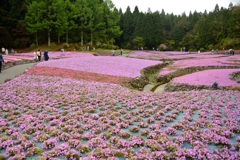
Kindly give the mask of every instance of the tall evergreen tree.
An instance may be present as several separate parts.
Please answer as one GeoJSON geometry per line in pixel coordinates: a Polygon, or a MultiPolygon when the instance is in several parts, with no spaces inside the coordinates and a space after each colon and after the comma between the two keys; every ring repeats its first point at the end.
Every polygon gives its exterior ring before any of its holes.
{"type": "Polygon", "coordinates": [[[83,32],[90,28],[91,26],[92,20],[91,22],[92,15],[92,11],[88,6],[88,4],[86,0],[76,0],[75,4],[76,10],[76,24],[77,24],[81,34],[81,44],[83,47],[83,32]]]}
{"type": "Polygon", "coordinates": [[[133,23],[133,15],[131,11],[129,6],[128,6],[125,13],[124,12],[123,19],[123,43],[126,47],[126,44],[132,40],[134,31],[135,29],[135,27],[133,23]]]}

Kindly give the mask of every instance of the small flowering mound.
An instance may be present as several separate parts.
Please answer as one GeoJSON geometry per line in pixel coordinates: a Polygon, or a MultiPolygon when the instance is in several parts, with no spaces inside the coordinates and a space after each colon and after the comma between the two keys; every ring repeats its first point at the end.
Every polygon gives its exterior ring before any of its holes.
{"type": "Polygon", "coordinates": [[[54,61],[49,61],[40,63],[36,66],[43,66],[60,68],[89,72],[115,76],[119,76],[133,78],[137,77],[141,75],[140,71],[144,68],[154,65],[163,63],[158,61],[144,60],[127,58],[119,57],[95,56],[91,56],[87,57],[81,57],[62,59],[54,61]]]}
{"type": "Polygon", "coordinates": [[[69,78],[73,79],[91,81],[108,83],[121,84],[123,84],[122,83],[130,81],[132,78],[116,76],[112,76],[95,73],[93,73],[81,71],[74,70],[61,68],[50,67],[40,66],[35,66],[26,72],[26,74],[40,75],[49,76],[55,76],[65,78],[69,78]]]}
{"type": "Polygon", "coordinates": [[[235,72],[240,72],[240,69],[219,69],[217,70],[208,70],[197,72],[183,76],[175,78],[174,78],[172,82],[175,83],[187,84],[192,85],[203,85],[210,86],[215,82],[217,82],[219,86],[225,86],[223,87],[232,86],[240,87],[240,83],[237,83],[237,82],[230,79],[230,75],[235,72]]]}
{"type": "Polygon", "coordinates": [[[161,94],[129,91],[119,85],[75,80],[66,78],[30,75],[24,74],[12,80],[0,85],[0,155],[1,159],[97,159],[191,159],[240,159],[240,92],[223,90],[215,91],[208,91],[172,92],[161,94]]]}

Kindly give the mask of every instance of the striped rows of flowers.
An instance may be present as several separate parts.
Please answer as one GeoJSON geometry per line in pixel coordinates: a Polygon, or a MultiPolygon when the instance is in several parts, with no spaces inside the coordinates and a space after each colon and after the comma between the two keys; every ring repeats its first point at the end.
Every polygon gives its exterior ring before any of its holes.
{"type": "Polygon", "coordinates": [[[198,159],[240,159],[240,154],[239,150],[240,144],[240,128],[239,124],[240,120],[240,93],[233,91],[204,91],[176,92],[160,94],[137,92],[132,92],[118,85],[84,81],[62,78],[44,76],[28,75],[22,75],[13,80],[1,85],[0,86],[0,124],[0,156],[9,159],[24,159],[28,158],[51,159],[57,159],[61,158],[70,159],[110,159],[126,158],[131,159],[183,159],[187,158],[198,159]]]}

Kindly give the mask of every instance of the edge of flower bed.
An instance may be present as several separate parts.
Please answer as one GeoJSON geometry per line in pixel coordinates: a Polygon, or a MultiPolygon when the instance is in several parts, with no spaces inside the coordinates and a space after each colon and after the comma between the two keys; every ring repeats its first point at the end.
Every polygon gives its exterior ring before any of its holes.
{"type": "Polygon", "coordinates": [[[230,75],[230,79],[238,82],[239,84],[240,82],[240,72],[235,72],[230,75]]]}
{"type": "MultiPolygon", "coordinates": [[[[165,90],[165,91],[169,92],[180,91],[185,91],[200,90],[214,90],[211,86],[201,85],[194,85],[184,84],[174,83],[170,82],[170,83],[166,85],[165,90]]],[[[240,88],[239,87],[231,86],[223,87],[225,86],[220,86],[219,85],[218,90],[233,90],[240,91],[240,88]]]]}

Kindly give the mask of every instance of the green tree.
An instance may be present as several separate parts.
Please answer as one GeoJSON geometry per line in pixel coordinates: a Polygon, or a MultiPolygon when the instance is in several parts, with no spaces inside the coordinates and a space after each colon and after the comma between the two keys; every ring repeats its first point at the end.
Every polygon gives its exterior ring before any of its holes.
{"type": "Polygon", "coordinates": [[[228,34],[229,32],[229,37],[234,38],[240,38],[240,15],[239,17],[240,13],[240,6],[236,6],[234,7],[233,8],[231,13],[231,17],[229,21],[229,27],[228,34]]]}
{"type": "Polygon", "coordinates": [[[76,0],[75,4],[76,10],[76,21],[75,21],[78,26],[79,29],[81,33],[81,44],[83,47],[83,32],[90,28],[91,26],[92,11],[91,10],[88,6],[88,4],[86,0],[76,0]]]}
{"type": "Polygon", "coordinates": [[[45,7],[45,3],[43,1],[37,2],[38,1],[34,1],[27,6],[27,11],[28,11],[25,17],[24,24],[26,21],[27,27],[27,31],[30,33],[35,35],[36,44],[38,47],[38,32],[43,30],[43,26],[42,22],[43,20],[43,16],[46,12],[45,7]]]}
{"type": "Polygon", "coordinates": [[[103,19],[105,23],[104,25],[104,29],[102,33],[104,33],[104,37],[108,44],[110,43],[108,42],[113,42],[114,38],[118,37],[122,34],[122,30],[121,32],[119,24],[120,18],[120,14],[119,16],[118,11],[114,5],[111,0],[107,0],[102,3],[103,11],[103,19]]]}
{"type": "Polygon", "coordinates": [[[133,48],[137,49],[135,48],[139,48],[145,46],[144,41],[145,40],[141,37],[136,37],[132,40],[133,48]]]}
{"type": "MultiPolygon", "coordinates": [[[[65,18],[64,24],[62,29],[66,32],[66,43],[68,43],[69,39],[69,30],[73,30],[71,29],[76,28],[76,25],[74,21],[75,12],[75,8],[74,4],[69,1],[70,0],[65,0],[64,2],[63,9],[64,15],[63,15],[65,18]]],[[[63,34],[63,31],[62,32],[63,34]]]]}
{"type": "Polygon", "coordinates": [[[98,36],[98,31],[102,30],[104,26],[104,23],[102,18],[103,12],[101,8],[101,4],[100,0],[90,0],[92,1],[88,1],[88,7],[91,9],[92,13],[92,14],[90,18],[90,24],[89,24],[91,37],[90,40],[91,38],[90,42],[92,46],[95,38],[96,40],[98,36]]]}
{"type": "Polygon", "coordinates": [[[121,43],[126,44],[131,41],[134,33],[135,27],[133,23],[133,14],[132,14],[129,6],[128,6],[125,13],[124,12],[123,19],[123,42],[121,43]]]}

